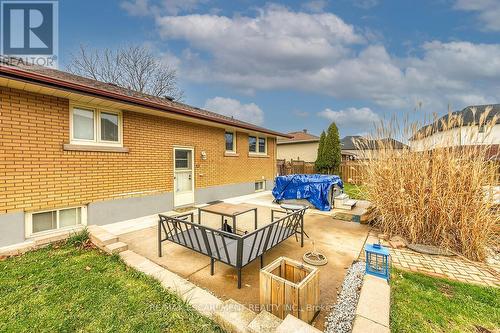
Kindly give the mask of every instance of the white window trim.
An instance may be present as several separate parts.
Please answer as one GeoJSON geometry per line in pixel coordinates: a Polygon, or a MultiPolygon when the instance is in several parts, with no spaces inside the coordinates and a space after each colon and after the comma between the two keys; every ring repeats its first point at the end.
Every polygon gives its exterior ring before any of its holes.
{"type": "Polygon", "coordinates": [[[249,154],[252,155],[267,155],[267,151],[268,141],[266,136],[261,136],[250,134],[248,137],[248,144],[249,154]],[[255,137],[256,139],[256,151],[254,152],[250,151],[250,146],[249,141],[250,137],[255,137]],[[265,141],[265,147],[264,152],[259,152],[259,139],[264,139],[265,141]]]}
{"type": "Polygon", "coordinates": [[[25,237],[28,238],[36,237],[56,233],[63,231],[74,230],[87,225],[87,206],[71,206],[73,207],[68,207],[51,209],[38,211],[28,212],[25,213],[25,237]],[[81,224],[48,230],[34,233],[32,232],[33,228],[33,215],[35,214],[49,212],[57,211],[57,224],[59,224],[59,211],[67,209],[71,209],[74,208],[81,208],[81,224]]]}
{"type": "Polygon", "coordinates": [[[224,142],[225,152],[230,153],[237,153],[236,131],[230,130],[225,130],[224,135],[224,142]],[[232,133],[233,135],[233,149],[231,150],[227,150],[225,146],[226,143],[225,138],[225,134],[227,133],[232,133]]]}
{"type": "Polygon", "coordinates": [[[75,104],[71,103],[69,108],[70,116],[70,143],[77,145],[93,145],[100,146],[119,147],[123,147],[123,120],[122,111],[104,108],[96,107],[91,106],[83,104],[75,104]],[[73,112],[74,108],[79,108],[90,111],[94,111],[94,140],[77,139],[73,137],[73,112]],[[107,113],[114,114],[118,115],[118,142],[101,140],[100,138],[101,128],[100,113],[107,113]]]}

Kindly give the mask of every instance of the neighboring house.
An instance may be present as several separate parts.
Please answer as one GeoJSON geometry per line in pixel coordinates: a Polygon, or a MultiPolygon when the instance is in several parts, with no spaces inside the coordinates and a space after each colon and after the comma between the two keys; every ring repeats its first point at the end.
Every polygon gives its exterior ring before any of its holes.
{"type": "MultiPolygon", "coordinates": [[[[277,158],[288,162],[292,160],[299,160],[307,162],[315,162],[317,157],[317,153],[319,145],[319,137],[309,133],[305,128],[303,131],[291,132],[287,134],[292,138],[279,138],[277,142],[277,158]]],[[[341,147],[342,161],[350,161],[358,159],[366,158],[365,154],[356,146],[355,142],[358,140],[366,140],[361,136],[345,136],[341,141],[341,147]]],[[[396,149],[402,149],[407,146],[397,140],[389,139],[383,139],[386,143],[390,143],[396,149]]],[[[370,156],[375,156],[378,148],[373,139],[366,143],[366,147],[371,150],[370,156]]]]}
{"type": "Polygon", "coordinates": [[[51,233],[60,229],[69,230],[79,225],[94,224],[101,225],[163,212],[179,207],[208,202],[271,188],[276,171],[276,139],[287,135],[164,98],[154,97],[109,84],[38,66],[14,65],[11,61],[0,65],[0,247],[21,242],[28,238],[51,233]]]}
{"type": "Polygon", "coordinates": [[[496,146],[492,151],[497,151],[500,143],[500,103],[493,105],[487,105],[469,106],[460,111],[456,111],[450,114],[445,115],[432,124],[422,127],[410,140],[410,146],[412,150],[419,151],[432,149],[441,147],[458,146],[470,146],[486,144],[496,146]],[[488,107],[491,107],[491,111],[487,115],[486,122],[490,122],[496,117],[496,121],[490,131],[483,126],[478,126],[481,118],[485,113],[488,107]],[[461,123],[453,120],[453,117],[462,119],[461,123]],[[446,127],[449,122],[454,123],[450,128],[446,127]]]}
{"type": "Polygon", "coordinates": [[[351,159],[356,159],[377,158],[378,152],[380,150],[380,146],[387,147],[391,147],[396,150],[402,150],[408,146],[397,140],[389,138],[379,140],[375,140],[367,139],[362,136],[347,136],[341,139],[342,153],[346,155],[348,154],[354,157],[351,159]],[[360,150],[360,143],[362,148],[360,150]]]}
{"type": "Polygon", "coordinates": [[[279,138],[277,142],[277,158],[283,160],[289,161],[294,160],[301,160],[307,162],[315,162],[316,160],[319,143],[319,137],[311,134],[307,132],[307,128],[302,131],[288,133],[292,138],[279,138]]]}

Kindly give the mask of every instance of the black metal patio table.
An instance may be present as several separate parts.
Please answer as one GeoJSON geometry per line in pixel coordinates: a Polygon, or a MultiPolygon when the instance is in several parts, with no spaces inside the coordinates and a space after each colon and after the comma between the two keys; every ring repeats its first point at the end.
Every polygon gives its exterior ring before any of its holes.
{"type": "Polygon", "coordinates": [[[221,216],[221,230],[225,229],[224,228],[224,217],[231,218],[233,223],[233,232],[236,233],[236,217],[243,214],[253,211],[254,213],[254,223],[255,231],[257,228],[257,208],[253,208],[246,206],[222,202],[215,204],[198,208],[198,224],[201,224],[201,218],[202,212],[210,213],[221,216]]]}

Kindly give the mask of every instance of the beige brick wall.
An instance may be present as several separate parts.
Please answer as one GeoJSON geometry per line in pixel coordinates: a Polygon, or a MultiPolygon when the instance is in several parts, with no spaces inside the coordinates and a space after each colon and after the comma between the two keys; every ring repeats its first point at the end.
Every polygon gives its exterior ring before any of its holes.
{"type": "Polygon", "coordinates": [[[127,111],[123,111],[123,135],[124,147],[129,148],[129,153],[64,151],[62,145],[69,142],[69,100],[0,87],[0,213],[24,210],[28,211],[85,204],[93,201],[168,192],[173,191],[173,145],[195,147],[195,187],[200,188],[218,185],[249,182],[262,179],[272,179],[275,172],[275,139],[268,139],[268,158],[248,157],[248,134],[237,132],[237,150],[239,157],[224,157],[224,129],[217,128],[127,111]],[[200,159],[203,149],[207,154],[207,160],[200,159]]]}

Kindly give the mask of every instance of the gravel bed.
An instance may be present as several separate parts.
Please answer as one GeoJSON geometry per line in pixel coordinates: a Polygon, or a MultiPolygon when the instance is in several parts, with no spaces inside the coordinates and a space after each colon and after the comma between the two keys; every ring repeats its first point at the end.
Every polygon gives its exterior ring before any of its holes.
{"type": "Polygon", "coordinates": [[[365,262],[355,262],[348,270],[342,285],[340,295],[339,293],[337,301],[330,314],[326,317],[325,332],[330,333],[348,333],[352,331],[352,327],[355,316],[356,309],[363,280],[365,269],[365,262]]]}

